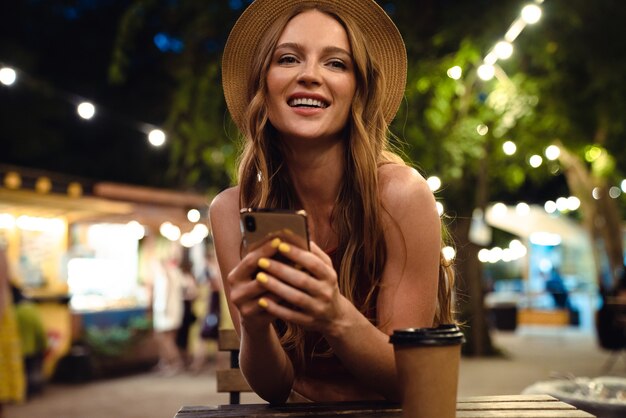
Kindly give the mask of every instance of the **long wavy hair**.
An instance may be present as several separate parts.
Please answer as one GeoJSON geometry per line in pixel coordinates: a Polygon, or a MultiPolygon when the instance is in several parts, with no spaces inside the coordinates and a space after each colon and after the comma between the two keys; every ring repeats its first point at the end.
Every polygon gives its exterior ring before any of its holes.
{"type": "MultiPolygon", "coordinates": [[[[304,11],[315,9],[327,14],[339,22],[346,31],[352,51],[357,86],[345,132],[344,171],[340,188],[331,217],[331,227],[338,237],[337,253],[340,257],[338,276],[338,286],[343,295],[355,305],[360,312],[376,325],[376,303],[387,255],[382,219],[383,208],[379,195],[378,168],[386,163],[405,163],[390,147],[388,125],[383,114],[382,105],[385,89],[384,76],[377,62],[368,54],[364,37],[352,20],[331,7],[312,4],[304,4],[296,7],[276,20],[260,41],[250,73],[248,97],[249,105],[243,121],[242,132],[243,147],[239,163],[240,207],[265,207],[285,209],[297,209],[299,203],[282,156],[281,143],[277,140],[277,132],[268,119],[266,78],[275,47],[284,28],[291,19],[304,11]]],[[[450,264],[442,257],[439,279],[438,302],[433,324],[453,322],[451,295],[453,275],[450,264]]],[[[291,324],[281,324],[281,344],[295,356],[296,366],[301,367],[305,356],[305,334],[302,328],[291,324]]],[[[317,355],[326,355],[331,351],[327,348],[317,355]]]]}

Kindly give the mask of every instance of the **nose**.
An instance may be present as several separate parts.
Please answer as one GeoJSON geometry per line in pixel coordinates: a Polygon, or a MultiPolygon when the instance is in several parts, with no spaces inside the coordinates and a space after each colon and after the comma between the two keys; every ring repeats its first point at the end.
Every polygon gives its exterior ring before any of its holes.
{"type": "Polygon", "coordinates": [[[298,75],[297,82],[305,85],[316,84],[320,84],[321,80],[320,69],[316,62],[312,61],[307,61],[301,66],[301,70],[298,75]]]}

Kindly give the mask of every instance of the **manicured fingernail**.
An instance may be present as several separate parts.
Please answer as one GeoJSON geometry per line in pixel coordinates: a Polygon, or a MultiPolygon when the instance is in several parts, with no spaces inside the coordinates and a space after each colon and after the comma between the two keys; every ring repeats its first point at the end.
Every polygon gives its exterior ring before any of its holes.
{"type": "Polygon", "coordinates": [[[278,248],[281,243],[281,242],[280,238],[274,238],[271,242],[271,247],[274,248],[278,248]]]}
{"type": "Polygon", "coordinates": [[[258,305],[263,308],[267,308],[269,306],[268,301],[264,298],[260,298],[258,301],[258,305]]]}
{"type": "Polygon", "coordinates": [[[269,279],[268,278],[266,274],[262,272],[259,272],[256,276],[256,280],[262,283],[267,283],[269,279]]]}
{"type": "Polygon", "coordinates": [[[290,251],[290,247],[289,245],[285,243],[282,243],[278,246],[278,250],[283,253],[286,253],[290,251]]]}
{"type": "Polygon", "coordinates": [[[258,261],[258,266],[261,268],[265,268],[263,269],[269,268],[270,264],[270,263],[269,259],[265,258],[260,258],[258,261]]]}

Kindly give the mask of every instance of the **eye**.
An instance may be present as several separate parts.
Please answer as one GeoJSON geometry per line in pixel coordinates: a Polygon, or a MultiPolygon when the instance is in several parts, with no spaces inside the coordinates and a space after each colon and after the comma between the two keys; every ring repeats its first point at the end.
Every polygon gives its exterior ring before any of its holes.
{"type": "Polygon", "coordinates": [[[347,69],[347,66],[342,60],[336,59],[329,61],[328,65],[332,68],[344,70],[347,69]]]}
{"type": "Polygon", "coordinates": [[[297,63],[297,58],[293,55],[282,55],[277,59],[278,64],[283,65],[293,64],[297,63]]]}

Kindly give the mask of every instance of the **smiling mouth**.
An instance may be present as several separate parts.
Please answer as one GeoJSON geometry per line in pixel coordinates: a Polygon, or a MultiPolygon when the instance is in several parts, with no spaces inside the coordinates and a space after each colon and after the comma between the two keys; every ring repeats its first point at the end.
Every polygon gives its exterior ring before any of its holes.
{"type": "Polygon", "coordinates": [[[323,109],[329,107],[328,103],[320,100],[309,98],[296,98],[288,101],[288,105],[291,107],[319,108],[323,109]]]}

